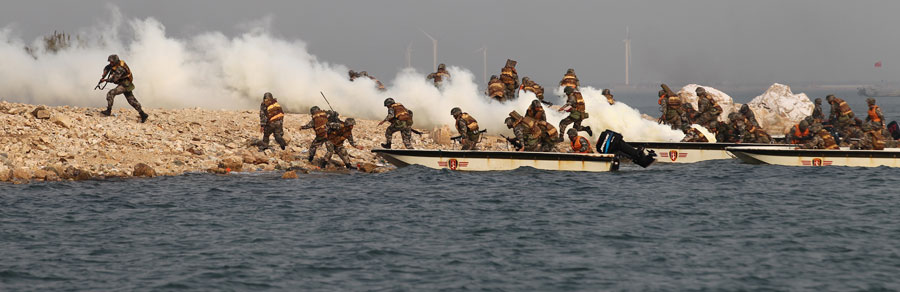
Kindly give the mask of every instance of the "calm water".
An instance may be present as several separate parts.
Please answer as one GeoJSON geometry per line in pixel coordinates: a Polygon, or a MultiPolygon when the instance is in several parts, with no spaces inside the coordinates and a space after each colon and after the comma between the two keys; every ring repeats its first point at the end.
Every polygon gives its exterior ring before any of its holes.
{"type": "MultiPolygon", "coordinates": [[[[734,161],[714,161],[689,165],[656,164],[645,170],[624,164],[621,173],[544,172],[532,169],[487,173],[463,173],[411,167],[384,174],[311,174],[296,180],[281,180],[277,174],[216,176],[207,174],[149,179],[0,185],[0,291],[218,290],[419,291],[452,290],[558,291],[595,290],[900,290],[900,194],[897,190],[900,168],[805,168],[747,165],[734,161]]],[[[617,98],[655,116],[654,92],[617,94],[617,98]]],[[[900,98],[880,98],[887,120],[900,119],[900,98]]],[[[864,99],[849,93],[840,94],[858,112],[864,112],[864,99]]],[[[747,102],[760,92],[733,94],[738,102],[747,102]]]]}
{"type": "Polygon", "coordinates": [[[216,176],[203,174],[138,180],[0,185],[0,290],[104,291],[109,290],[391,290],[422,291],[445,290],[567,291],[580,290],[864,290],[900,290],[900,199],[897,191],[899,168],[806,168],[746,165],[733,161],[714,161],[689,165],[657,164],[646,170],[626,165],[619,173],[546,172],[532,169],[487,173],[463,173],[412,167],[384,174],[308,175],[296,180],[280,180],[276,174],[216,176]]]}

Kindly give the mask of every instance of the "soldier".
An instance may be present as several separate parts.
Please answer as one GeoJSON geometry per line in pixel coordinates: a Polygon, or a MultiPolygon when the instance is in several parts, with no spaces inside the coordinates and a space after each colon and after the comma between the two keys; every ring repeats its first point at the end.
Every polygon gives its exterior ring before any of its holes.
{"type": "Polygon", "coordinates": [[[500,102],[505,102],[507,99],[505,93],[505,86],[496,75],[492,75],[488,84],[488,88],[487,92],[489,97],[500,102]]]}
{"type": "Polygon", "coordinates": [[[885,128],[884,117],[882,112],[879,106],[875,104],[876,100],[873,98],[867,98],[866,101],[868,105],[869,109],[868,110],[868,114],[866,118],[866,122],[873,122],[879,126],[879,128],[885,128]]]}
{"type": "Polygon", "coordinates": [[[340,117],[339,113],[335,111],[331,110],[327,110],[325,111],[327,119],[329,123],[340,123],[342,122],[339,117],[340,117]]]}
{"type": "Polygon", "coordinates": [[[364,76],[375,82],[377,87],[379,91],[386,91],[386,89],[384,85],[378,79],[373,76],[367,75],[369,74],[365,71],[360,71],[362,72],[359,72],[360,77],[364,76]]]}
{"type": "Polygon", "coordinates": [[[707,128],[707,129],[716,128],[719,115],[722,113],[722,109],[710,95],[706,91],[704,87],[697,87],[695,91],[698,97],[698,111],[700,115],[696,122],[700,125],[707,128]]]}
{"type": "Polygon", "coordinates": [[[353,147],[361,150],[364,148],[355,143],[352,133],[353,128],[356,124],[354,118],[349,118],[342,122],[332,122],[328,123],[328,142],[326,145],[327,151],[321,164],[324,169],[331,160],[332,156],[336,153],[340,158],[344,164],[345,168],[352,169],[356,169],[350,163],[348,152],[344,146],[344,142],[347,141],[353,147]]]}
{"type": "Polygon", "coordinates": [[[538,151],[540,147],[540,138],[541,132],[534,122],[535,120],[528,118],[514,118],[513,116],[506,118],[505,123],[507,127],[513,130],[515,138],[522,146],[515,151],[538,151]]]}
{"type": "MultiPolygon", "coordinates": [[[[718,124],[716,131],[716,138],[718,142],[722,142],[733,143],[738,142],[739,138],[738,134],[733,122],[729,123],[723,122],[718,124]]],[[[728,116],[733,121],[730,116],[737,116],[737,113],[733,113],[728,116]]]]}
{"type": "Polygon", "coordinates": [[[128,66],[124,61],[119,59],[117,55],[113,54],[108,57],[109,64],[105,66],[101,77],[100,82],[109,82],[117,84],[117,87],[107,92],[107,110],[100,112],[108,117],[111,113],[114,102],[115,96],[121,94],[125,96],[128,103],[139,113],[140,122],[145,123],[149,115],[143,111],[141,105],[137,100],[133,94],[135,87],[133,83],[133,76],[132,72],[128,66]]]}
{"type": "Polygon", "coordinates": [[[444,66],[446,65],[442,63],[438,65],[437,72],[431,73],[427,75],[426,80],[432,79],[436,88],[441,88],[444,80],[450,80],[451,76],[444,66]]]}
{"type": "Polygon", "coordinates": [[[886,144],[884,137],[882,134],[881,124],[876,122],[868,122],[862,125],[862,131],[864,131],[864,135],[862,139],[860,139],[858,148],[864,150],[882,150],[885,148],[886,144]]]}
{"type": "Polygon", "coordinates": [[[610,89],[603,89],[602,91],[602,95],[606,98],[609,104],[612,105],[616,102],[615,101],[612,94],[611,93],[610,89]]]}
{"type": "Polygon", "coordinates": [[[544,102],[544,88],[532,80],[528,77],[524,77],[522,80],[522,84],[520,90],[534,93],[540,102],[544,102]]]}
{"type": "Polygon", "coordinates": [[[839,147],[829,132],[820,126],[817,125],[812,127],[812,130],[816,133],[811,140],[807,143],[802,145],[800,148],[805,149],[824,149],[835,150],[839,149],[839,147]]]}
{"type": "Polygon", "coordinates": [[[844,128],[850,125],[854,117],[854,114],[848,104],[844,100],[837,98],[833,95],[827,95],[826,100],[831,106],[830,121],[839,132],[844,130],[844,128]]]}
{"type": "Polygon", "coordinates": [[[541,144],[540,150],[544,152],[554,152],[555,148],[558,143],[563,141],[562,136],[553,125],[545,121],[536,120],[536,124],[541,132],[540,139],[539,143],[541,144]]]}
{"type": "Polygon", "coordinates": [[[481,135],[477,121],[467,113],[462,112],[460,108],[456,107],[451,110],[451,114],[456,121],[455,124],[458,131],[461,137],[460,142],[462,145],[462,150],[475,150],[477,143],[481,140],[481,135]]]}
{"type": "Polygon", "coordinates": [[[787,140],[792,144],[802,144],[808,142],[812,137],[809,128],[809,124],[806,120],[802,120],[799,124],[794,126],[791,131],[790,130],[787,136],[787,140]]]}
{"type": "Polygon", "coordinates": [[[588,140],[584,137],[577,135],[577,130],[573,129],[568,129],[567,134],[571,143],[571,151],[569,152],[576,153],[593,153],[592,148],[588,140]]]}
{"type": "Polygon", "coordinates": [[[755,116],[755,113],[750,109],[749,105],[745,104],[743,104],[739,111],[749,123],[758,128],[760,127],[758,122],[755,116]]]}
{"type": "Polygon", "coordinates": [[[383,123],[390,122],[390,123],[385,132],[386,142],[381,144],[382,147],[386,149],[391,149],[392,137],[394,133],[400,131],[403,143],[406,149],[413,149],[411,141],[411,136],[413,120],[413,114],[401,104],[395,102],[393,98],[386,98],[383,105],[388,108],[388,113],[385,119],[378,124],[378,126],[382,125],[383,123]]]}
{"type": "MultiPolygon", "coordinates": [[[[693,124],[695,124],[697,119],[700,117],[700,113],[694,109],[691,103],[684,103],[682,106],[682,113],[683,111],[682,120],[683,129],[685,126],[688,128],[693,124]]],[[[714,132],[716,128],[707,129],[714,132]]]]}
{"type": "Polygon", "coordinates": [[[263,134],[262,143],[259,150],[263,150],[269,146],[269,136],[274,134],[274,138],[283,151],[286,147],[286,143],[283,137],[283,123],[284,113],[280,105],[270,92],[265,92],[260,108],[259,114],[260,122],[260,130],[263,134]]]}
{"type": "Polygon", "coordinates": [[[838,133],[840,136],[840,140],[838,144],[843,147],[852,146],[857,145],[859,140],[863,138],[865,134],[862,128],[862,121],[853,120],[853,122],[838,133]]]}
{"type": "Polygon", "coordinates": [[[356,72],[353,70],[349,70],[348,75],[349,75],[349,79],[350,81],[354,81],[356,79],[360,77],[360,74],[356,72]]]}
{"type": "Polygon", "coordinates": [[[572,68],[569,68],[565,74],[563,78],[559,83],[559,86],[564,87],[570,87],[577,90],[580,86],[580,82],[572,68]]]}
{"type": "Polygon", "coordinates": [[[536,99],[536,100],[532,101],[531,105],[529,107],[526,112],[526,117],[529,117],[535,119],[535,120],[546,121],[546,114],[544,110],[540,101],[536,99]]]}
{"type": "Polygon", "coordinates": [[[745,132],[745,136],[741,140],[747,143],[757,143],[768,144],[772,142],[772,139],[770,135],[760,128],[756,127],[751,124],[746,120],[743,122],[750,128],[745,132]]]}
{"type": "Polygon", "coordinates": [[[814,102],[814,108],[811,117],[816,120],[816,122],[820,123],[825,121],[825,117],[822,108],[822,99],[820,98],[816,98],[814,102]]]}
{"type": "Polygon", "coordinates": [[[683,142],[709,142],[708,138],[700,131],[695,128],[691,127],[692,128],[688,128],[685,132],[685,137],[680,141],[683,142]]]}
{"type": "MultiPolygon", "coordinates": [[[[680,130],[682,127],[682,114],[683,116],[681,98],[677,95],[667,92],[663,92],[664,101],[663,102],[665,111],[664,112],[664,123],[670,125],[672,129],[676,129],[680,130]]],[[[702,110],[701,113],[702,116],[702,110]]]]}
{"type": "MultiPolygon", "coordinates": [[[[588,126],[584,128],[581,124],[583,120],[589,117],[588,113],[586,112],[586,108],[584,100],[580,92],[571,87],[566,87],[564,90],[567,96],[567,103],[558,111],[562,111],[566,110],[570,112],[569,116],[560,121],[559,127],[560,131],[564,131],[568,125],[574,123],[573,128],[579,131],[585,131],[592,137],[592,129],[588,126]]],[[[563,140],[563,132],[560,132],[559,140],[563,140]]]]}
{"type": "Polygon", "coordinates": [[[518,77],[516,69],[517,62],[513,60],[508,59],[505,66],[501,70],[500,80],[504,85],[504,94],[507,100],[511,100],[515,98],[516,90],[518,89],[519,85],[518,77]]]}
{"type": "Polygon", "coordinates": [[[308,149],[309,154],[308,157],[308,161],[312,162],[318,147],[322,146],[327,140],[327,126],[328,120],[326,111],[321,110],[317,105],[310,108],[311,120],[305,125],[300,128],[301,130],[310,129],[314,129],[315,137],[308,149]]]}

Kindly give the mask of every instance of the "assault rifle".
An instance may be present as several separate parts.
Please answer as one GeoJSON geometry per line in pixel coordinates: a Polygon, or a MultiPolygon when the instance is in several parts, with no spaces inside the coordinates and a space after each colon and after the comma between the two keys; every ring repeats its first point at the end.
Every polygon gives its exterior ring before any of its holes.
{"type": "MultiPolygon", "coordinates": [[[[451,137],[450,139],[455,141],[459,141],[465,136],[463,135],[459,135],[457,136],[451,137]]],[[[484,129],[483,129],[476,132],[475,131],[475,135],[478,135],[486,132],[488,130],[484,129]]]]}
{"type": "Polygon", "coordinates": [[[506,136],[501,134],[500,136],[506,139],[508,143],[510,143],[516,150],[524,148],[524,147],[520,141],[516,138],[506,137],[506,136]]]}
{"type": "Polygon", "coordinates": [[[105,79],[109,76],[111,72],[109,70],[105,70],[104,73],[104,74],[98,82],[94,89],[95,90],[99,89],[100,90],[104,90],[109,81],[105,79]],[[102,87],[101,85],[102,83],[102,87]]]}
{"type": "Polygon", "coordinates": [[[539,99],[539,101],[543,104],[544,104],[548,106],[550,106],[554,105],[550,102],[539,99]]]}

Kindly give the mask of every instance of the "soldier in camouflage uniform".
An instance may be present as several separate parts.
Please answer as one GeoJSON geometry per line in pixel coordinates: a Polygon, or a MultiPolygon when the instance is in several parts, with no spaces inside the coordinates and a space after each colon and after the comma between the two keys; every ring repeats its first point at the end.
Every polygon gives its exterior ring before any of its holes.
{"type": "Polygon", "coordinates": [[[571,151],[569,152],[576,153],[594,153],[592,148],[589,141],[584,137],[577,135],[577,130],[573,129],[567,130],[567,134],[569,138],[571,146],[571,151]]]}
{"type": "Polygon", "coordinates": [[[381,144],[382,147],[386,149],[391,149],[392,137],[394,133],[399,131],[401,134],[402,140],[406,149],[413,149],[411,138],[413,120],[412,118],[413,114],[401,104],[395,102],[391,97],[384,100],[384,106],[388,108],[388,113],[385,119],[378,124],[379,126],[386,122],[390,123],[385,133],[386,142],[381,144]]]}
{"type": "Polygon", "coordinates": [[[301,130],[308,129],[314,129],[316,135],[308,150],[309,153],[307,161],[312,162],[315,156],[317,149],[327,141],[327,126],[328,120],[326,112],[322,110],[317,106],[310,107],[310,112],[312,119],[305,125],[301,127],[301,130]]]}
{"type": "Polygon", "coordinates": [[[823,112],[822,107],[822,99],[820,98],[816,98],[814,102],[814,108],[811,117],[816,120],[816,122],[820,123],[825,121],[826,118],[823,112]]]}
{"type": "MultiPolygon", "coordinates": [[[[682,113],[683,111],[682,120],[682,128],[690,128],[690,125],[695,124],[695,122],[700,117],[700,113],[694,109],[691,103],[684,103],[682,106],[682,113]]],[[[715,128],[707,130],[715,131],[715,128]]]]}
{"type": "Polygon", "coordinates": [[[760,127],[758,121],[755,116],[755,114],[749,107],[749,105],[745,104],[740,108],[739,112],[750,124],[758,128],[760,127]]]}
{"type": "Polygon", "coordinates": [[[828,95],[825,100],[831,105],[831,109],[830,120],[834,127],[838,132],[844,131],[846,127],[850,126],[853,121],[854,114],[848,104],[844,100],[837,98],[833,95],[828,95]]]}
{"type": "Polygon", "coordinates": [[[664,106],[664,123],[670,125],[671,129],[682,130],[682,114],[683,116],[681,98],[677,95],[663,92],[663,100],[662,102],[664,106]]]}
{"type": "Polygon", "coordinates": [[[528,77],[524,77],[522,80],[522,84],[520,90],[527,92],[531,92],[534,93],[539,101],[544,102],[544,88],[532,80],[528,77]]]}
{"type": "Polygon", "coordinates": [[[572,68],[569,68],[565,74],[563,78],[559,83],[559,86],[564,87],[570,87],[576,90],[579,89],[580,83],[579,78],[578,80],[577,76],[572,68]]]}
{"type": "Polygon", "coordinates": [[[500,102],[504,102],[507,100],[507,96],[505,94],[505,86],[496,75],[492,75],[488,83],[488,87],[487,92],[488,96],[493,99],[500,102]]]}
{"type": "Polygon", "coordinates": [[[883,113],[879,106],[875,104],[876,100],[873,98],[867,98],[866,100],[869,109],[867,113],[866,122],[874,122],[881,128],[885,128],[884,117],[883,113]]]}
{"type": "Polygon", "coordinates": [[[707,138],[703,133],[698,130],[694,128],[690,128],[685,131],[685,137],[680,141],[683,142],[710,142],[707,138]]]}
{"type": "Polygon", "coordinates": [[[509,100],[515,99],[517,90],[519,86],[519,80],[515,66],[516,66],[517,62],[513,60],[508,59],[505,66],[501,69],[500,81],[505,85],[504,94],[506,99],[509,100]]]}
{"type": "Polygon", "coordinates": [[[698,111],[700,115],[696,122],[698,124],[708,129],[716,128],[719,115],[722,113],[722,109],[710,95],[706,91],[704,87],[697,87],[696,92],[698,99],[698,111]]]}
{"type": "Polygon", "coordinates": [[[526,111],[526,117],[534,118],[535,120],[546,121],[546,114],[540,101],[536,99],[532,101],[531,105],[529,107],[526,111]]]}
{"type": "Polygon", "coordinates": [[[352,81],[353,81],[361,76],[361,75],[353,70],[349,70],[348,74],[349,76],[349,80],[352,81]]]}
{"type": "Polygon", "coordinates": [[[433,80],[433,83],[436,88],[441,88],[444,80],[450,80],[451,76],[444,66],[446,65],[442,63],[437,67],[437,72],[431,73],[427,75],[426,80],[433,80]]]}
{"type": "Polygon", "coordinates": [[[842,147],[846,147],[855,145],[866,135],[862,127],[863,122],[854,120],[848,125],[839,133],[840,139],[839,145],[842,147]]]}
{"type": "Polygon", "coordinates": [[[451,114],[455,120],[456,129],[457,129],[461,137],[460,142],[462,145],[462,150],[476,150],[476,145],[481,139],[481,133],[479,133],[479,126],[477,121],[467,113],[462,112],[460,108],[456,107],[451,110],[451,114]]]}
{"type": "Polygon", "coordinates": [[[352,133],[353,128],[356,124],[354,118],[349,118],[342,122],[328,122],[328,142],[326,145],[327,151],[321,164],[322,168],[326,167],[335,152],[340,158],[347,169],[355,169],[350,162],[348,153],[344,145],[345,140],[353,147],[361,150],[364,148],[355,143],[352,133]]]}
{"type": "Polygon", "coordinates": [[[274,134],[274,138],[283,151],[286,147],[286,142],[283,138],[283,123],[284,113],[280,105],[270,92],[265,92],[260,108],[259,114],[260,122],[260,130],[263,134],[262,143],[260,146],[260,150],[267,148],[269,144],[269,136],[274,134]]]}
{"type": "Polygon", "coordinates": [[[811,140],[807,143],[802,145],[800,148],[805,149],[822,149],[835,150],[839,149],[839,147],[830,133],[819,125],[815,125],[810,128],[816,133],[811,140]]]}
{"type": "Polygon", "coordinates": [[[382,82],[381,82],[376,78],[374,76],[370,76],[367,72],[368,71],[362,71],[360,72],[359,73],[359,77],[366,77],[375,82],[376,86],[376,88],[380,91],[386,91],[386,89],[382,82]]]}
{"type": "Polygon", "coordinates": [[[511,117],[509,117],[504,121],[508,128],[512,129],[515,137],[523,147],[514,150],[519,151],[539,151],[540,147],[541,147],[540,140],[541,131],[536,127],[531,126],[524,122],[524,119],[518,119],[511,117]]]}
{"type": "Polygon", "coordinates": [[[540,142],[541,146],[540,148],[542,152],[554,152],[555,148],[558,143],[563,141],[563,139],[558,137],[563,134],[556,131],[558,130],[551,124],[545,121],[536,120],[537,126],[541,129],[540,142]]]}
{"type": "Polygon", "coordinates": [[[112,108],[114,103],[115,96],[121,94],[125,96],[127,101],[134,109],[138,111],[141,123],[145,122],[149,115],[143,111],[141,105],[137,100],[133,94],[135,87],[133,83],[133,76],[132,72],[126,63],[120,59],[117,55],[113,54],[108,57],[109,64],[104,68],[100,82],[109,82],[117,84],[117,87],[107,92],[107,110],[100,112],[107,116],[111,115],[112,108]]]}
{"type": "Polygon", "coordinates": [[[588,126],[584,127],[581,125],[583,120],[588,118],[589,116],[586,110],[585,102],[580,92],[571,87],[566,87],[564,90],[567,96],[567,103],[559,111],[569,110],[569,116],[560,121],[559,128],[560,131],[559,136],[559,140],[564,140],[563,134],[569,124],[574,123],[573,128],[579,131],[585,131],[592,137],[592,129],[588,126]]]}

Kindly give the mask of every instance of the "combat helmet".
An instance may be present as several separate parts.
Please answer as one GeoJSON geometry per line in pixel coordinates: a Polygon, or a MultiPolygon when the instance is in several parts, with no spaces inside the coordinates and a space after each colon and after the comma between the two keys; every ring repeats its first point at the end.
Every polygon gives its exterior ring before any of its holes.
{"type": "Polygon", "coordinates": [[[604,95],[611,95],[611,93],[610,89],[603,89],[601,94],[604,95]]]}
{"type": "Polygon", "coordinates": [[[821,105],[822,103],[822,99],[820,98],[816,98],[814,101],[815,104],[817,105],[821,105]]]}
{"type": "Polygon", "coordinates": [[[504,121],[504,122],[508,128],[513,128],[514,122],[515,124],[516,119],[512,117],[507,117],[504,121]]]}
{"type": "Polygon", "coordinates": [[[315,112],[320,111],[320,108],[318,106],[314,106],[310,108],[310,114],[314,114],[315,112]]]}
{"type": "Polygon", "coordinates": [[[386,98],[384,101],[384,106],[386,107],[391,105],[395,103],[394,99],[392,98],[386,98]]]}
{"type": "Polygon", "coordinates": [[[706,91],[704,87],[697,87],[695,91],[695,92],[698,96],[706,93],[706,91]]]}
{"type": "Polygon", "coordinates": [[[354,118],[348,118],[343,122],[347,125],[352,126],[356,124],[356,122],[354,118]]]}
{"type": "Polygon", "coordinates": [[[446,64],[442,63],[438,65],[438,70],[440,70],[445,69],[445,65],[446,64]]]}
{"type": "Polygon", "coordinates": [[[826,96],[826,101],[831,102],[836,98],[833,94],[830,94],[826,96]]]}
{"type": "Polygon", "coordinates": [[[531,106],[534,107],[541,107],[541,101],[538,99],[536,99],[532,101],[531,106]]]}
{"type": "Polygon", "coordinates": [[[803,131],[804,131],[808,129],[809,127],[809,123],[805,120],[803,120],[799,123],[798,128],[803,131]]]}
{"type": "Polygon", "coordinates": [[[574,74],[574,70],[573,68],[569,68],[569,70],[568,68],[566,74],[574,74]]]}
{"type": "Polygon", "coordinates": [[[113,54],[108,56],[108,62],[118,62],[120,61],[119,57],[115,54],[113,54]]]}
{"type": "Polygon", "coordinates": [[[570,138],[571,137],[577,136],[577,130],[573,128],[571,128],[567,130],[567,134],[570,138]]]}
{"type": "Polygon", "coordinates": [[[274,99],[273,95],[269,92],[265,92],[267,93],[264,93],[263,99],[265,100],[266,99],[274,99]]]}
{"type": "Polygon", "coordinates": [[[455,108],[451,109],[451,115],[455,117],[461,114],[462,112],[460,108],[458,107],[453,107],[455,108]]]}
{"type": "Polygon", "coordinates": [[[867,104],[871,105],[875,104],[876,100],[874,98],[870,97],[866,99],[867,104]]]}

